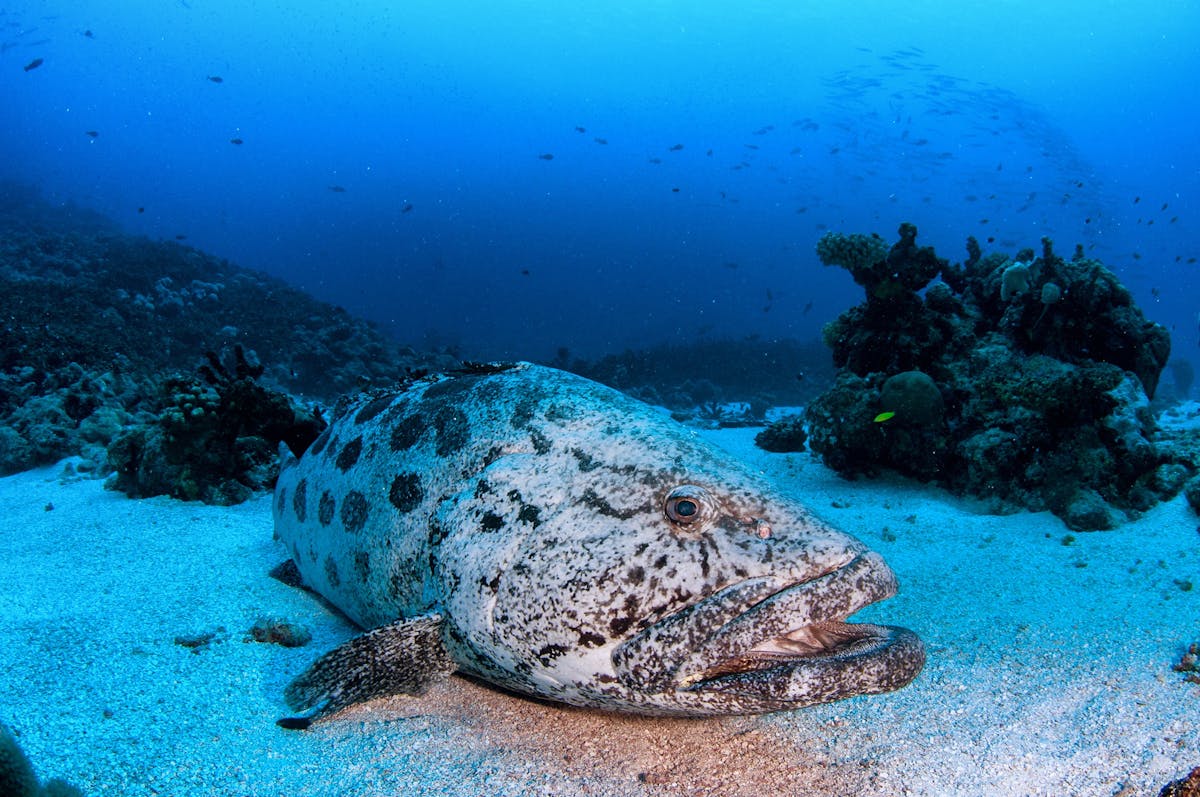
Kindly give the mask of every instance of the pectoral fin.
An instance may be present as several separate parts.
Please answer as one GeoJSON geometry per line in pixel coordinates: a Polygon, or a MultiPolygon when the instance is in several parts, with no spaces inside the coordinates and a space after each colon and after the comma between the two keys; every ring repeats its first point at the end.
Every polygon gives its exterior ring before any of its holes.
{"type": "Polygon", "coordinates": [[[316,710],[306,716],[282,718],[276,723],[287,729],[304,729],[315,721],[355,703],[397,694],[418,695],[430,684],[452,673],[456,668],[441,639],[442,618],[438,615],[427,615],[397,621],[372,630],[352,639],[321,657],[285,689],[284,698],[289,707],[297,711],[316,710]]]}

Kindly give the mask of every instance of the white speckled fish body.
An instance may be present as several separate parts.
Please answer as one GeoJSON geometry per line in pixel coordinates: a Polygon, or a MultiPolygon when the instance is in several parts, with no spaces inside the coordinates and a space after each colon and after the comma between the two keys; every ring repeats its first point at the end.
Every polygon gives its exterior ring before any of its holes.
{"type": "Polygon", "coordinates": [[[512,690],[573,704],[652,714],[700,715],[772,711],[901,686],[915,676],[925,658],[918,639],[902,629],[841,623],[853,611],[895,592],[895,578],[877,555],[778,494],[768,482],[657,410],[597,383],[554,369],[520,363],[467,374],[418,380],[399,392],[366,395],[342,412],[299,462],[284,468],[276,490],[276,533],[288,547],[305,582],[366,629],[421,614],[441,617],[440,637],[457,668],[512,690]]]}

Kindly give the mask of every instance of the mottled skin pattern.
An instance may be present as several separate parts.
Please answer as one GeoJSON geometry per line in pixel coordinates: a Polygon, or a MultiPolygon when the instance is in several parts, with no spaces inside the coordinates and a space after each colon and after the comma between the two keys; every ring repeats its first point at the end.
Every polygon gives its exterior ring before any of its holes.
{"type": "Polygon", "coordinates": [[[912,632],[888,627],[842,625],[847,614],[895,592],[895,579],[879,557],[775,492],[769,483],[652,408],[596,383],[553,369],[519,363],[487,372],[421,379],[403,391],[365,396],[342,412],[299,462],[286,463],[275,494],[276,531],[290,551],[306,583],[366,629],[421,614],[441,616],[441,640],[457,668],[512,690],[569,703],[650,714],[704,715],[771,711],[896,688],[916,677],[925,657],[912,632]],[[802,654],[751,649],[805,625],[817,630],[803,637],[822,641],[802,654]]]}

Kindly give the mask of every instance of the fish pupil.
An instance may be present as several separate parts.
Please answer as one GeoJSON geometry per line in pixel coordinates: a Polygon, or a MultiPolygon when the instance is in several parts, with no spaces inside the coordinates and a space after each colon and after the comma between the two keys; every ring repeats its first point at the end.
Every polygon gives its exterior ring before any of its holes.
{"type": "Polygon", "coordinates": [[[689,517],[695,515],[698,510],[697,504],[690,500],[684,499],[677,502],[675,509],[676,513],[683,517],[689,517]]]}

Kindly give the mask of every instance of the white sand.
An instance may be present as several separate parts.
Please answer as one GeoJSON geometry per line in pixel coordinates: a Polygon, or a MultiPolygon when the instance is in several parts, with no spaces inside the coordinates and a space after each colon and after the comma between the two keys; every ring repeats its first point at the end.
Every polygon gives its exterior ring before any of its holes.
{"type": "Polygon", "coordinates": [[[319,653],[355,633],[310,596],[266,576],[285,555],[272,541],[269,498],[226,509],[159,499],[136,501],[103,490],[98,482],[57,483],[58,468],[0,479],[0,716],[16,730],[41,777],[63,777],[95,795],[682,794],[1150,795],[1200,762],[1200,689],[1170,670],[1188,643],[1200,640],[1200,520],[1178,498],[1117,531],[1079,535],[1067,546],[1062,524],[1047,513],[991,517],[933,489],[897,482],[843,482],[806,455],[769,455],[752,448],[752,429],[712,433],[713,438],[777,476],[815,511],[882,552],[901,577],[902,593],[859,617],[910,626],[926,640],[930,663],[915,683],[904,690],[770,717],[691,721],[647,720],[555,707],[503,695],[457,678],[418,699],[379,701],[305,734],[278,729],[283,686],[319,653]],[[263,614],[307,624],[315,641],[296,650],[244,641],[248,627],[263,614]],[[221,629],[212,645],[195,653],[174,643],[174,636],[221,629]]]}

